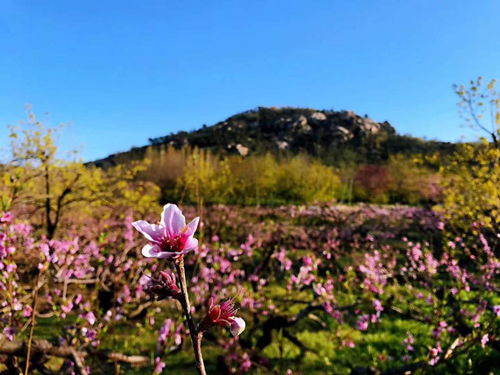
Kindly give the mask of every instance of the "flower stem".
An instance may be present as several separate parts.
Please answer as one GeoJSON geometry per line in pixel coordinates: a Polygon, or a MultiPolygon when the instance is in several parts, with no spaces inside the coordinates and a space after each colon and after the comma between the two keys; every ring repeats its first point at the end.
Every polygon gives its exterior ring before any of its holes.
{"type": "Polygon", "coordinates": [[[24,374],[27,375],[29,374],[29,370],[32,345],[34,331],[36,323],[36,315],[38,298],[40,274],[40,272],[38,269],[34,285],[33,292],[32,308],[31,312],[30,329],[27,347],[26,361],[24,374]]]}
{"type": "Polygon", "coordinates": [[[187,287],[183,257],[175,261],[175,265],[181,288],[181,295],[179,299],[186,319],[189,330],[195,356],[197,370],[200,375],[206,375],[204,363],[201,348],[201,343],[203,335],[203,332],[196,329],[191,313],[191,309],[187,287]]]}

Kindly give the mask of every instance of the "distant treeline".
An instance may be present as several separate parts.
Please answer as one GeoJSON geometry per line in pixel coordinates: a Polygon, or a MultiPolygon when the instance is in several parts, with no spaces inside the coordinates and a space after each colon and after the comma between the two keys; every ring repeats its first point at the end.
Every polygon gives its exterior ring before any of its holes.
{"type": "Polygon", "coordinates": [[[202,204],[209,203],[274,205],[292,203],[307,203],[327,201],[417,204],[425,204],[438,202],[440,198],[439,177],[437,170],[425,165],[419,157],[397,154],[390,157],[386,162],[379,164],[369,164],[358,161],[355,153],[344,152],[335,162],[327,163],[323,160],[304,154],[282,156],[270,153],[248,156],[220,154],[201,149],[185,147],[180,149],[170,146],[157,146],[146,149],[145,157],[149,164],[148,169],[139,176],[160,186],[164,200],[202,204]]]}

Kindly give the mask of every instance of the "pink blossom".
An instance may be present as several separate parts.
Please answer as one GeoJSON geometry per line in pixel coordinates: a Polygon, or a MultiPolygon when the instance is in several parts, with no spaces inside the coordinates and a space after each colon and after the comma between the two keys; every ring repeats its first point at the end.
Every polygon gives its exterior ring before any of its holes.
{"type": "Polygon", "coordinates": [[[170,332],[172,327],[172,323],[173,323],[171,319],[166,319],[164,323],[160,328],[157,342],[157,346],[156,348],[157,352],[160,352],[163,347],[164,347],[168,337],[170,336],[170,332]]]}
{"type": "Polygon", "coordinates": [[[407,332],[407,336],[403,339],[403,343],[407,351],[412,351],[414,350],[413,346],[414,342],[414,336],[409,332],[407,332]]]}
{"type": "Polygon", "coordinates": [[[93,312],[89,312],[83,315],[83,317],[90,325],[94,325],[96,321],[96,318],[93,312]]]}
{"type": "Polygon", "coordinates": [[[356,324],[357,328],[361,331],[365,331],[368,329],[370,316],[368,314],[364,314],[359,317],[357,322],[356,324]]]}
{"type": "Polygon", "coordinates": [[[13,327],[7,327],[3,329],[3,333],[7,338],[9,341],[13,341],[15,333],[16,333],[16,329],[13,327]]]}
{"type": "Polygon", "coordinates": [[[349,348],[354,348],[356,345],[353,340],[347,339],[349,340],[342,341],[342,345],[349,348]]]}
{"type": "Polygon", "coordinates": [[[438,363],[440,359],[439,354],[442,353],[442,349],[439,343],[437,346],[430,349],[430,357],[431,357],[428,362],[431,366],[435,366],[438,363]]]}
{"type": "Polygon", "coordinates": [[[132,223],[135,229],[142,233],[150,243],[144,246],[142,250],[143,256],[167,259],[175,259],[193,250],[196,250],[198,246],[198,240],[192,237],[198,226],[199,218],[197,217],[188,224],[185,224],[185,218],[180,209],[174,204],[167,204],[164,207],[159,224],[151,224],[143,220],[136,221],[132,223]]]}
{"type": "Polygon", "coordinates": [[[61,305],[61,309],[62,311],[61,315],[64,319],[68,313],[71,312],[74,306],[72,302],[70,301],[67,302],[69,303],[61,305]]]}
{"type": "Polygon", "coordinates": [[[486,334],[482,336],[481,341],[481,346],[484,348],[489,341],[489,338],[488,334],[486,334]]]}
{"type": "Polygon", "coordinates": [[[9,212],[7,212],[0,216],[0,223],[5,224],[9,224],[12,220],[13,217],[11,213],[9,212]]]}
{"type": "Polygon", "coordinates": [[[30,317],[32,313],[32,307],[28,305],[25,305],[23,311],[23,317],[30,317]]]}
{"type": "Polygon", "coordinates": [[[155,374],[161,374],[166,365],[161,359],[160,357],[156,357],[155,360],[155,366],[153,372],[155,374]]]}
{"type": "Polygon", "coordinates": [[[343,315],[342,317],[342,312],[334,308],[330,303],[330,302],[327,301],[323,303],[323,307],[328,314],[330,315],[340,323],[342,323],[343,315]]]}
{"type": "Polygon", "coordinates": [[[244,353],[241,359],[242,359],[241,364],[241,370],[245,372],[248,372],[250,369],[252,365],[249,355],[246,353],[244,353]]]}
{"type": "Polygon", "coordinates": [[[183,326],[181,323],[176,329],[174,333],[174,343],[178,346],[180,346],[182,343],[182,338],[183,326]]]}
{"type": "Polygon", "coordinates": [[[414,261],[418,261],[419,259],[422,255],[422,251],[420,247],[420,244],[417,243],[416,245],[412,247],[411,252],[411,256],[414,261]]]}
{"type": "Polygon", "coordinates": [[[497,315],[495,316],[500,317],[500,305],[496,305],[494,306],[493,307],[493,312],[497,315]]]}
{"type": "Polygon", "coordinates": [[[74,302],[76,305],[80,304],[81,300],[82,302],[83,296],[81,294],[77,294],[75,298],[74,302]]]}
{"type": "Polygon", "coordinates": [[[13,272],[17,269],[17,265],[12,263],[8,264],[7,264],[6,268],[6,272],[8,273],[12,273],[13,272]]]}
{"type": "Polygon", "coordinates": [[[379,312],[383,311],[384,309],[381,303],[378,299],[374,299],[373,301],[373,305],[376,311],[379,312]]]}

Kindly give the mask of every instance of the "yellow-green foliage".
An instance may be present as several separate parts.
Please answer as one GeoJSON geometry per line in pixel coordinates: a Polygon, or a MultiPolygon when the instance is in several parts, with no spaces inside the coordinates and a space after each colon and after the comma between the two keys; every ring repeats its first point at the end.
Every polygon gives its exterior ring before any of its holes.
{"type": "Polygon", "coordinates": [[[390,157],[387,167],[388,167],[391,178],[390,190],[391,196],[391,200],[395,202],[402,202],[413,205],[417,204],[423,200],[436,201],[440,192],[438,187],[439,183],[439,174],[436,172],[424,167],[418,157],[411,157],[398,154],[390,157]]]}
{"type": "Polygon", "coordinates": [[[223,160],[219,160],[216,156],[205,150],[194,149],[187,159],[183,173],[179,180],[179,188],[181,191],[181,195],[189,201],[202,205],[207,202],[213,203],[217,203],[225,201],[231,193],[232,185],[230,179],[230,172],[227,163],[223,160]]]}
{"type": "Polygon", "coordinates": [[[439,178],[436,165],[433,169],[423,165],[416,157],[395,155],[387,163],[380,165],[357,165],[353,158],[350,163],[342,162],[338,169],[324,164],[320,159],[305,155],[278,157],[270,153],[262,155],[254,154],[247,156],[214,154],[207,150],[194,149],[187,147],[180,149],[165,145],[157,145],[146,150],[146,158],[150,160],[149,168],[140,174],[141,179],[154,182],[162,188],[162,200],[167,201],[175,200],[200,204],[206,203],[269,204],[304,203],[338,200],[350,202],[357,200],[379,203],[390,203],[395,202],[409,204],[436,202],[440,199],[439,178]]]}
{"type": "Polygon", "coordinates": [[[125,215],[130,206],[130,202],[134,202],[134,210],[143,213],[159,200],[159,188],[152,183],[136,181],[136,175],[147,168],[147,161],[131,163],[104,170],[86,165],[79,161],[71,161],[58,158],[55,138],[59,129],[47,128],[29,112],[29,121],[23,129],[12,127],[10,132],[11,142],[11,161],[4,165],[0,171],[0,201],[2,210],[18,209],[22,212],[29,212],[31,222],[40,222],[49,238],[53,237],[64,216],[72,212],[91,214],[99,209],[101,214],[105,214],[101,208],[107,208],[115,214],[121,212],[125,215]]]}
{"type": "Polygon", "coordinates": [[[302,155],[300,155],[280,163],[280,172],[278,175],[278,192],[280,196],[291,201],[296,201],[308,203],[332,200],[337,196],[340,189],[340,179],[332,167],[325,166],[318,161],[302,155]]]}
{"type": "Polygon", "coordinates": [[[252,156],[244,158],[237,156],[230,156],[221,158],[206,151],[194,149],[188,157],[183,173],[178,182],[178,193],[182,199],[200,204],[207,203],[229,203],[266,204],[294,202],[307,203],[332,200],[336,197],[340,188],[340,180],[333,168],[323,165],[318,161],[302,155],[278,160],[270,154],[262,156],[252,156]]]}
{"type": "Polygon", "coordinates": [[[260,204],[270,202],[274,199],[276,195],[277,175],[279,170],[279,166],[276,158],[269,154],[262,156],[253,156],[245,158],[233,157],[229,159],[230,168],[233,175],[233,181],[237,187],[238,194],[240,195],[242,203],[253,204],[260,204]]]}
{"type": "Polygon", "coordinates": [[[496,88],[497,80],[493,79],[485,84],[483,77],[479,77],[475,80],[471,80],[468,85],[454,85],[453,87],[459,99],[458,105],[462,116],[466,124],[474,129],[487,134],[494,144],[498,145],[500,133],[500,93],[496,88]]]}
{"type": "Polygon", "coordinates": [[[192,150],[186,147],[179,150],[171,146],[160,145],[155,147],[149,147],[146,152],[146,157],[150,162],[147,169],[140,173],[140,177],[145,180],[153,182],[159,186],[167,188],[173,188],[178,180],[183,174],[184,168],[192,150]]]}
{"type": "Polygon", "coordinates": [[[480,222],[497,232],[500,221],[500,149],[493,144],[484,140],[480,143],[475,145],[467,144],[461,145],[458,151],[453,156],[449,162],[440,169],[443,177],[444,199],[443,205],[445,215],[455,228],[469,230],[473,222],[480,222]]]}

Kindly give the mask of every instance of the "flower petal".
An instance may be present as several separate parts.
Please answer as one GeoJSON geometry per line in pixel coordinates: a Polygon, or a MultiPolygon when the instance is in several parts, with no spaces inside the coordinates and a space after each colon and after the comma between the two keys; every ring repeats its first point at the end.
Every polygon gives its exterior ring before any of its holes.
{"type": "Polygon", "coordinates": [[[244,331],[246,327],[246,323],[245,322],[242,318],[238,317],[233,317],[232,320],[230,327],[230,331],[231,333],[234,337],[238,336],[244,331]]]}
{"type": "Polygon", "coordinates": [[[184,246],[184,251],[188,252],[189,251],[198,249],[198,240],[195,238],[191,237],[187,239],[184,246]]]}
{"type": "Polygon", "coordinates": [[[141,252],[144,257],[159,257],[161,253],[161,249],[159,246],[155,245],[148,244],[143,247],[141,252]]]}
{"type": "Polygon", "coordinates": [[[168,252],[162,251],[158,256],[158,258],[163,259],[170,259],[175,258],[181,255],[182,255],[182,253],[176,252],[168,252]]]}
{"type": "Polygon", "coordinates": [[[132,226],[137,230],[144,235],[144,237],[150,241],[160,243],[164,235],[164,229],[160,226],[156,224],[151,224],[144,220],[140,220],[132,223],[132,226]]]}
{"type": "Polygon", "coordinates": [[[172,237],[176,236],[183,230],[186,225],[185,222],[185,218],[180,209],[174,204],[168,204],[164,206],[164,209],[161,216],[161,224],[165,227],[168,234],[172,237]]]}
{"type": "Polygon", "coordinates": [[[176,252],[160,251],[160,252],[156,257],[160,258],[161,259],[174,259],[179,257],[183,255],[188,253],[194,249],[188,249],[182,251],[176,252]]]}
{"type": "Polygon", "coordinates": [[[195,217],[187,226],[187,230],[186,233],[187,235],[192,236],[195,232],[198,226],[199,221],[199,217],[195,217]]]}

